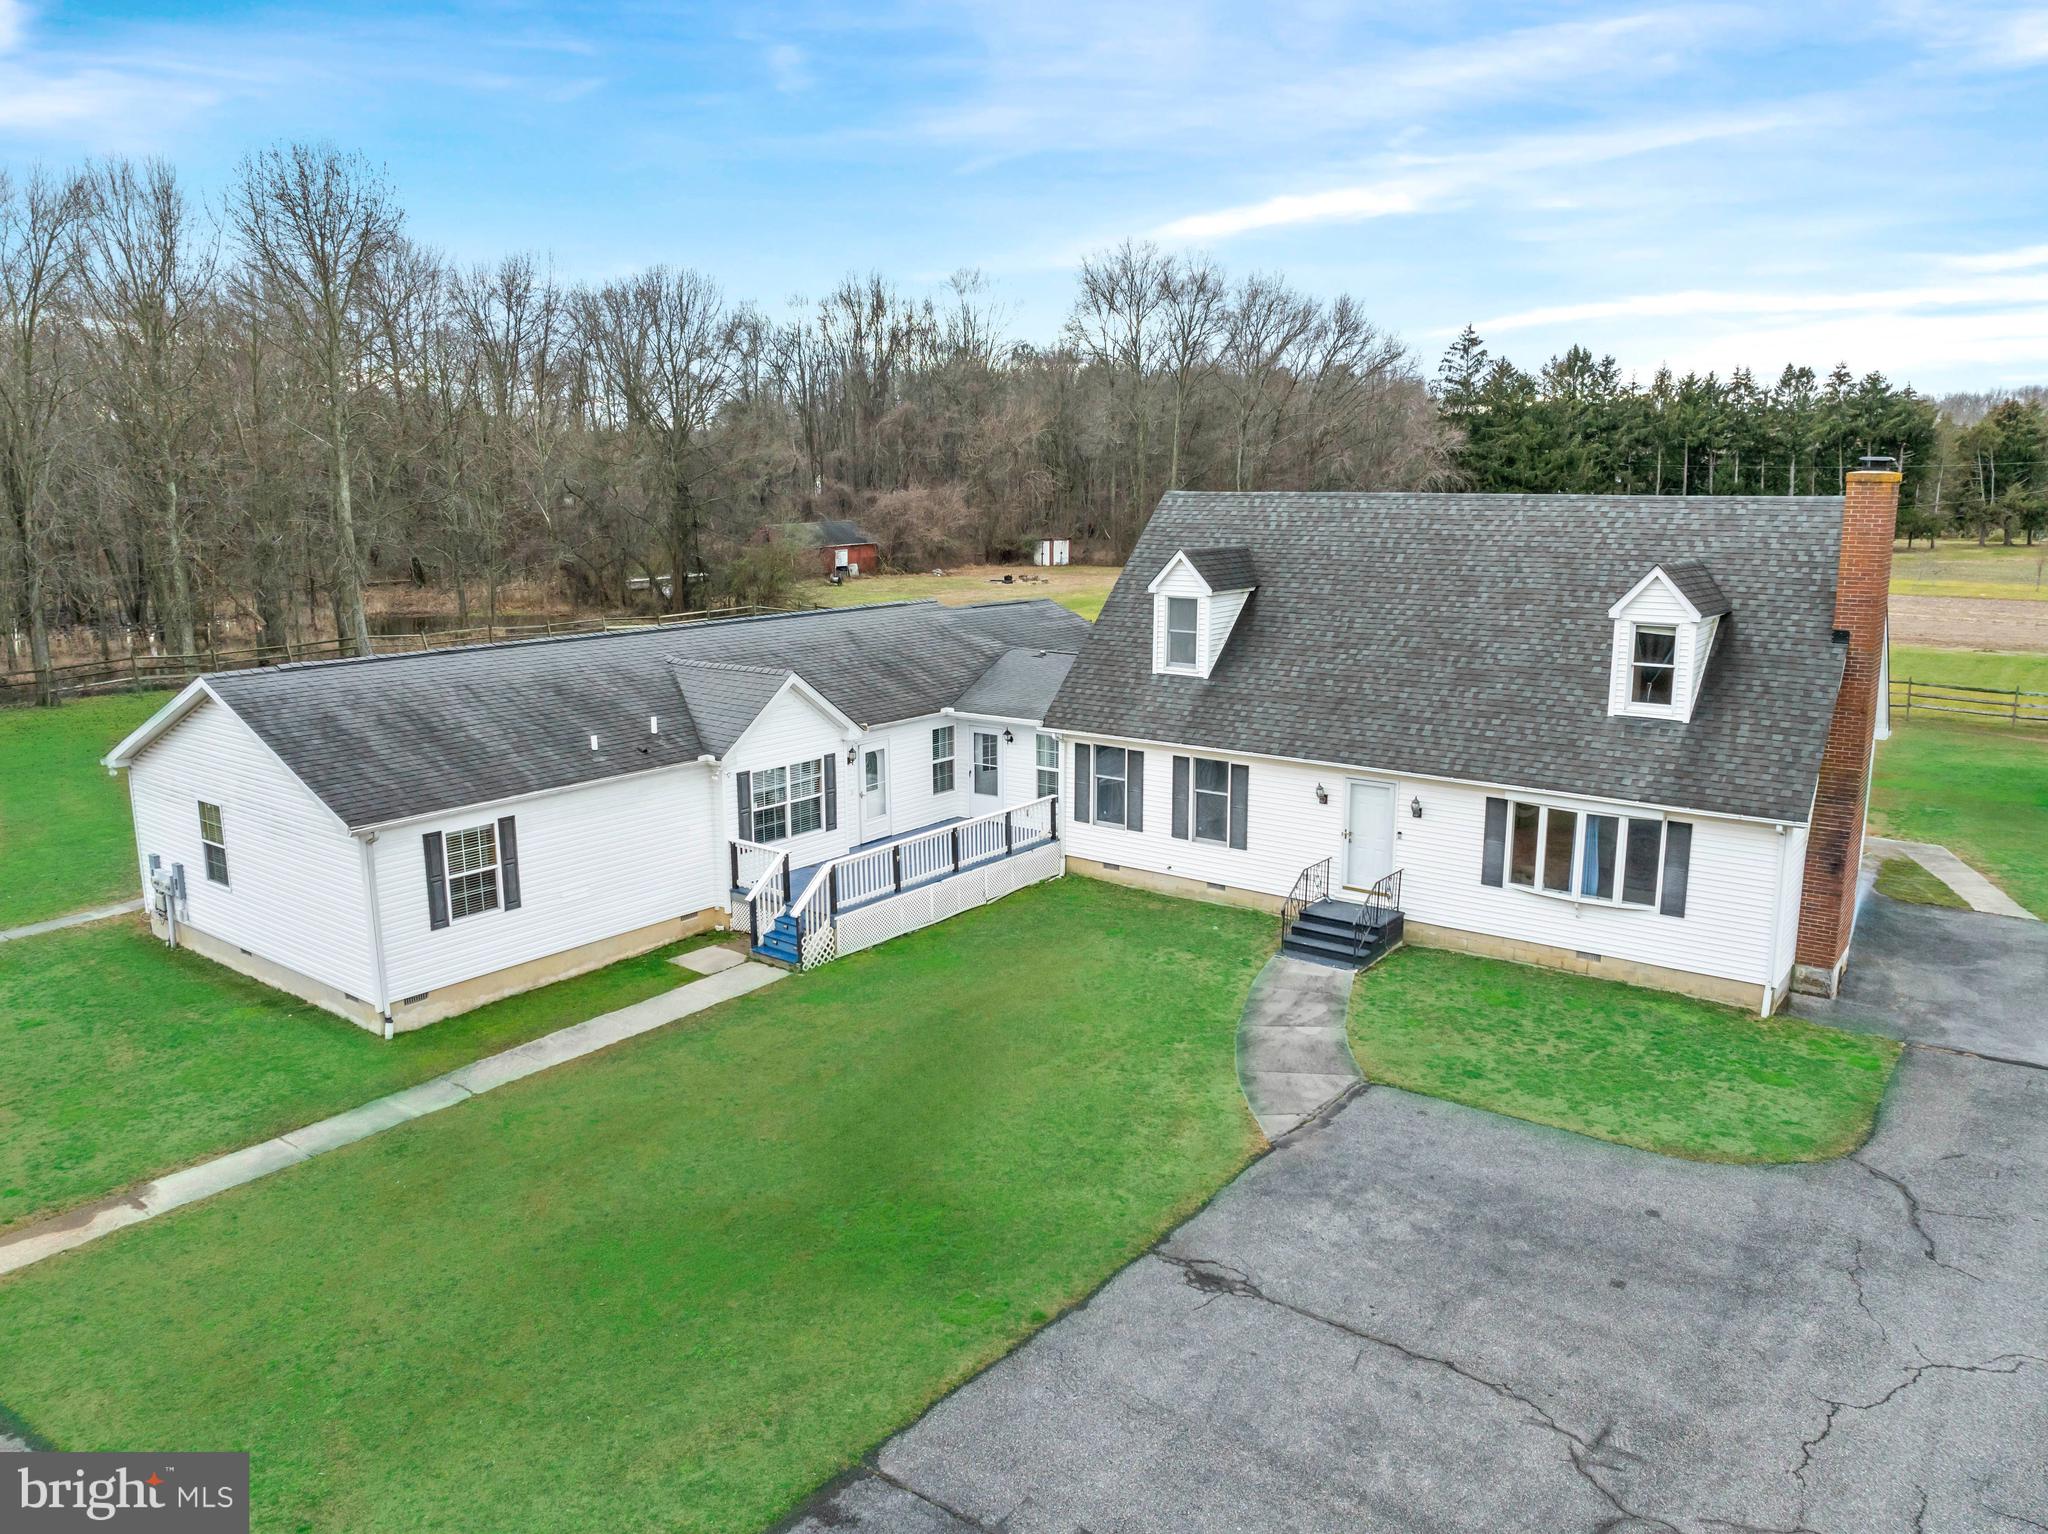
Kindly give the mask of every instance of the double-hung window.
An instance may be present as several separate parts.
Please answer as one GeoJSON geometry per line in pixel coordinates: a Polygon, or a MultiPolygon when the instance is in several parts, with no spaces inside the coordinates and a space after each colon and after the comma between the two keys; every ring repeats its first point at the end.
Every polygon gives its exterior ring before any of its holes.
{"type": "Polygon", "coordinates": [[[765,843],[815,831],[823,825],[823,760],[814,758],[784,767],[753,772],[751,783],[753,822],[752,840],[765,843]]]}
{"type": "Polygon", "coordinates": [[[1663,859],[1666,823],[1660,818],[1584,812],[1559,806],[1512,800],[1509,805],[1506,881],[1509,885],[1579,900],[1650,906],[1657,905],[1663,859]]]}
{"type": "Polygon", "coordinates": [[[1633,630],[1630,697],[1633,703],[1661,707],[1670,706],[1674,700],[1677,636],[1675,627],[1637,625],[1633,630]]]}
{"type": "Polygon", "coordinates": [[[939,794],[951,792],[955,785],[955,731],[953,725],[935,727],[932,732],[932,764],[931,771],[932,793],[939,794]]]}
{"type": "Polygon", "coordinates": [[[500,903],[497,831],[494,823],[487,823],[450,832],[446,836],[445,851],[450,913],[453,918],[460,918],[498,908],[500,903]]]}
{"type": "Polygon", "coordinates": [[[1195,758],[1192,763],[1192,836],[1194,840],[1228,845],[1231,824],[1230,777],[1229,765],[1223,761],[1195,758]]]}
{"type": "Polygon", "coordinates": [[[1166,664],[1172,667],[1195,668],[1198,662],[1198,603],[1193,597],[1167,597],[1166,602],[1166,664]]]}
{"type": "Polygon", "coordinates": [[[1036,785],[1037,797],[1044,798],[1057,795],[1059,788],[1059,759],[1058,742],[1054,736],[1042,733],[1038,733],[1035,740],[1036,762],[1036,785]]]}
{"type": "Polygon", "coordinates": [[[1095,820],[1100,825],[1125,826],[1127,813],[1127,752],[1122,747],[1098,746],[1093,753],[1093,795],[1095,820]]]}
{"type": "Polygon", "coordinates": [[[218,805],[201,801],[198,805],[198,812],[207,878],[213,883],[228,885],[228,865],[221,811],[218,805]]]}

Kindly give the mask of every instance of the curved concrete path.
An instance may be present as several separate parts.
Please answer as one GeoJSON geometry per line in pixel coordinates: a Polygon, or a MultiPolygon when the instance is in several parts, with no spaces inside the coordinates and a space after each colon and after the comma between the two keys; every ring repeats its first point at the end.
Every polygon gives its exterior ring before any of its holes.
{"type": "Polygon", "coordinates": [[[1237,1059],[1240,1084],[1257,1121],[1269,1140],[1278,1140],[1362,1081],[1348,1043],[1345,1018],[1355,972],[1299,959],[1276,953],[1254,981],[1238,1026],[1237,1059]]]}

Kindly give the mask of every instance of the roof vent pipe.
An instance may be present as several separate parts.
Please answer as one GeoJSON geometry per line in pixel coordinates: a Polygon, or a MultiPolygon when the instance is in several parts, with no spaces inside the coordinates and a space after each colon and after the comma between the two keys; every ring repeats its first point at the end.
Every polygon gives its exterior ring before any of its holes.
{"type": "Polygon", "coordinates": [[[659,735],[659,724],[658,715],[650,715],[648,728],[650,736],[659,735]]]}
{"type": "Polygon", "coordinates": [[[596,734],[592,734],[589,738],[590,744],[590,749],[594,752],[598,751],[599,747],[599,738],[596,734]]]}

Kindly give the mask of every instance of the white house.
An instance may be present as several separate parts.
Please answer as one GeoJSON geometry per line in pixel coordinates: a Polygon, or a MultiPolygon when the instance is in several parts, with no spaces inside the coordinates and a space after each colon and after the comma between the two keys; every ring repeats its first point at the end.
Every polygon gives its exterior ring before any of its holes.
{"type": "Polygon", "coordinates": [[[1899,475],[1882,468],[1851,475],[1846,499],[1170,493],[1154,514],[1048,718],[1067,744],[1069,869],[1195,895],[1282,906],[1290,951],[1354,963],[1402,938],[1582,970],[1773,1010],[1794,981],[1832,992],[1848,948],[1883,659],[1886,590],[1899,475]]]}
{"type": "Polygon", "coordinates": [[[1772,1011],[1794,982],[1832,991],[1853,929],[1867,783],[1881,703],[1886,593],[1899,475],[1879,467],[1851,475],[1845,499],[1173,493],[1157,509],[1095,627],[1046,600],[957,608],[901,603],[225,673],[196,681],[106,758],[129,776],[143,883],[160,933],[373,1028],[402,1030],[714,925],[743,927],[765,957],[805,968],[1066,870],[1276,909],[1287,950],[1344,966],[1368,962],[1403,937],[1683,990],[1772,1011]]]}
{"type": "Polygon", "coordinates": [[[195,681],[105,758],[127,772],[144,886],[160,934],[372,1028],[397,1031],[717,925],[756,922],[763,946],[795,963],[802,939],[854,946],[921,923],[912,908],[942,882],[955,905],[1057,870],[1057,744],[1038,727],[1089,625],[1054,603],[1030,600],[963,608],[901,603],[223,673],[195,681]]]}

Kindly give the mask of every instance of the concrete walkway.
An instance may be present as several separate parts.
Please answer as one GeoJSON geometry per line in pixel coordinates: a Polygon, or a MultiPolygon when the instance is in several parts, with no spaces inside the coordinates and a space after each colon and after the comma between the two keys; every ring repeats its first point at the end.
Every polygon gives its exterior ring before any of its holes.
{"type": "Polygon", "coordinates": [[[113,905],[70,913],[63,916],[0,931],[0,942],[22,939],[70,927],[92,923],[140,911],[144,906],[140,898],[113,905]]]}
{"type": "Polygon", "coordinates": [[[1237,1057],[1240,1083],[1258,1124],[1269,1140],[1279,1140],[1362,1080],[1347,1042],[1346,1015],[1354,972],[1277,953],[1254,981],[1239,1023],[1237,1057]]]}
{"type": "MultiPolygon", "coordinates": [[[[565,1028],[473,1062],[454,1071],[332,1117],[165,1176],[120,1195],[55,1216],[0,1237],[0,1276],[125,1228],[457,1104],[482,1093],[592,1053],[786,978],[788,971],[744,961],[638,1003],[565,1028]]],[[[722,964],[714,948],[683,956],[698,961],[692,969],[722,964]]]]}
{"type": "Polygon", "coordinates": [[[1947,848],[1941,845],[1871,836],[1866,838],[1866,850],[1879,858],[1902,856],[1911,860],[1939,879],[1978,912],[2013,917],[2030,921],[2039,919],[1947,848]]]}

